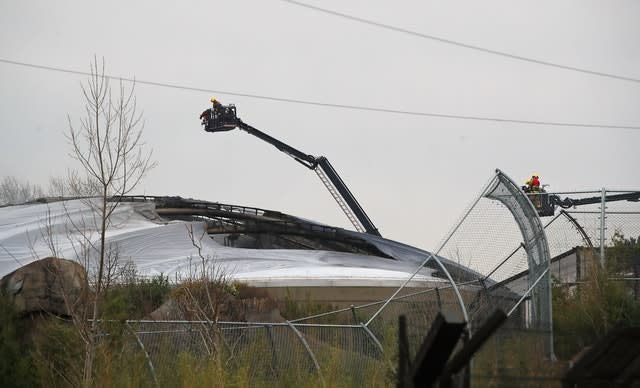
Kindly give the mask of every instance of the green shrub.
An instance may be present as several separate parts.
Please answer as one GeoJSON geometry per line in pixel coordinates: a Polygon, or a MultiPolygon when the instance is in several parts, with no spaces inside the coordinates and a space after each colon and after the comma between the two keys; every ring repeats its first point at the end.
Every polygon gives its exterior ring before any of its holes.
{"type": "Polygon", "coordinates": [[[43,316],[33,328],[32,333],[33,345],[32,352],[40,386],[47,387],[76,387],[82,385],[84,358],[84,344],[78,332],[71,322],[51,316],[43,316]]]}
{"type": "Polygon", "coordinates": [[[32,367],[32,360],[27,347],[26,334],[26,329],[24,323],[16,313],[13,302],[7,297],[0,293],[0,386],[5,387],[28,387],[33,386],[36,379],[32,367]]]}
{"type": "Polygon", "coordinates": [[[640,326],[640,301],[632,288],[619,279],[635,269],[640,263],[640,242],[636,239],[626,239],[620,233],[616,233],[613,238],[613,246],[606,250],[606,268],[602,268],[598,263],[591,263],[586,281],[576,286],[555,285],[553,289],[553,317],[556,355],[563,359],[569,359],[582,350],[604,336],[609,331],[617,325],[628,326],[640,326]]]}
{"type": "Polygon", "coordinates": [[[102,305],[103,319],[122,320],[130,320],[142,318],[161,306],[165,299],[171,291],[171,287],[167,276],[160,274],[149,279],[137,277],[131,277],[124,282],[112,285],[108,291],[104,294],[102,305]]]}

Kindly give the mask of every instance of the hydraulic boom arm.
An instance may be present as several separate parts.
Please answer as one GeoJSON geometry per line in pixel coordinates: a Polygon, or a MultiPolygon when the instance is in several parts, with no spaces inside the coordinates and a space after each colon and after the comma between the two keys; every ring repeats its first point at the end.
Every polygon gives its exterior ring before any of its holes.
{"type": "MultiPolygon", "coordinates": [[[[559,195],[542,191],[540,192],[527,194],[530,198],[539,215],[542,217],[554,215],[556,207],[566,209],[577,206],[600,203],[603,200],[601,196],[574,199],[566,197],[562,200],[559,195]]],[[[605,202],[624,201],[631,201],[636,202],[640,201],[640,192],[629,192],[624,194],[607,195],[604,197],[605,202]]]]}
{"type": "Polygon", "coordinates": [[[238,128],[271,144],[280,150],[308,168],[314,170],[336,201],[347,217],[358,231],[378,236],[380,236],[380,233],[359,203],[335,170],[327,158],[323,156],[317,157],[306,154],[282,142],[247,124],[238,118],[237,123],[238,128]]]}
{"type": "Polygon", "coordinates": [[[236,127],[272,145],[284,153],[288,155],[309,169],[314,170],[336,201],[347,217],[359,232],[365,232],[372,235],[381,236],[378,230],[330,163],[328,159],[323,156],[317,157],[306,154],[288,145],[245,123],[235,115],[235,107],[233,107],[233,112],[228,117],[217,122],[212,120],[205,124],[205,131],[214,132],[230,130],[236,127]]]}
{"type": "MultiPolygon", "coordinates": [[[[556,195],[549,195],[549,202],[562,208],[570,208],[576,206],[599,203],[602,201],[602,197],[600,196],[576,199],[568,198],[560,199],[560,197],[556,195]]],[[[605,202],[622,201],[624,200],[629,201],[636,202],[640,201],[640,192],[632,192],[623,194],[609,195],[605,196],[605,202]]]]}
{"type": "Polygon", "coordinates": [[[287,154],[310,169],[314,170],[318,166],[318,161],[314,156],[305,154],[302,152],[278,140],[255,128],[245,123],[241,119],[237,118],[237,127],[252,135],[257,137],[271,144],[281,151],[287,154]]]}

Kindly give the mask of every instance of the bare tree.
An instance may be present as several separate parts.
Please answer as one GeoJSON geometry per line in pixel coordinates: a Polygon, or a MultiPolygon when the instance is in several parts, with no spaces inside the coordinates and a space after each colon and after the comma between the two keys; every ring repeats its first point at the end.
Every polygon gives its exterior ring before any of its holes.
{"type": "Polygon", "coordinates": [[[5,176],[0,182],[0,205],[11,204],[19,204],[38,198],[43,197],[44,193],[41,187],[35,184],[31,184],[28,182],[20,180],[12,176],[5,176]]]}
{"type": "Polygon", "coordinates": [[[87,229],[79,225],[77,229],[83,236],[84,244],[96,259],[94,291],[89,316],[92,320],[84,332],[83,339],[85,343],[84,387],[92,385],[92,377],[100,312],[99,300],[110,280],[110,273],[114,266],[114,258],[117,258],[117,248],[106,244],[106,233],[111,224],[110,217],[119,205],[122,196],[130,194],[149,170],[156,165],[151,160],[152,153],[145,151],[142,136],[143,125],[141,114],[137,111],[136,100],[134,94],[135,84],[127,89],[120,80],[118,91],[113,95],[109,77],[105,76],[104,59],[99,63],[95,56],[90,66],[91,74],[82,88],[85,101],[85,115],[76,127],[69,118],[69,129],[67,137],[72,149],[70,156],[79,162],[81,170],[69,174],[69,189],[72,195],[82,196],[88,193],[99,193],[98,198],[86,202],[92,207],[94,228],[97,232],[97,242],[91,235],[83,234],[87,229]]]}
{"type": "MultiPolygon", "coordinates": [[[[218,324],[223,310],[231,310],[232,299],[231,295],[234,285],[229,274],[222,267],[218,266],[216,258],[205,253],[203,249],[203,240],[209,238],[205,227],[200,235],[194,232],[193,223],[186,226],[187,232],[192,244],[197,251],[197,257],[189,257],[189,270],[187,275],[180,277],[180,284],[174,292],[174,299],[179,310],[186,319],[199,322],[199,332],[208,357],[213,363],[214,369],[210,371],[219,376],[223,376],[223,359],[228,348],[224,340],[221,329],[218,324]]],[[[224,387],[224,377],[218,383],[224,387]]]]}

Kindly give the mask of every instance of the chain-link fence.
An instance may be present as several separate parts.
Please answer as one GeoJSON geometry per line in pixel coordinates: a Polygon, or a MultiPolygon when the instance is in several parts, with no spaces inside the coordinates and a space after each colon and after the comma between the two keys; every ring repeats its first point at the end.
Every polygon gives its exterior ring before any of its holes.
{"type": "Polygon", "coordinates": [[[290,323],[254,323],[187,321],[129,321],[129,331],[144,352],[149,370],[157,381],[170,382],[178,369],[180,358],[187,359],[189,363],[224,369],[228,373],[243,373],[247,382],[254,386],[275,386],[296,384],[296,386],[323,385],[328,381],[336,381],[344,379],[355,381],[365,381],[376,375],[383,381],[385,377],[379,373],[388,369],[383,360],[382,349],[360,325],[341,325],[290,323]]]}
{"type": "MultiPolygon", "coordinates": [[[[579,281],[581,264],[577,257],[570,261],[572,248],[580,247],[597,252],[600,245],[611,241],[616,231],[627,236],[640,236],[640,213],[638,203],[607,203],[604,212],[601,204],[589,205],[585,209],[558,211],[553,217],[539,218],[534,205],[511,180],[498,171],[434,253],[425,253],[425,259],[404,285],[411,283],[411,289],[401,287],[387,300],[328,312],[286,322],[258,323],[174,321],[128,321],[128,330],[139,351],[143,351],[150,377],[161,386],[175,377],[181,360],[243,374],[251,385],[304,385],[379,386],[393,385],[397,348],[398,317],[403,314],[407,319],[410,358],[414,358],[438,312],[445,308],[459,310],[468,321],[468,339],[496,308],[504,309],[509,319],[477,354],[468,373],[474,386],[557,386],[563,369],[554,359],[551,307],[551,277],[559,273],[575,282],[579,281]],[[420,283],[415,281],[419,276],[431,280],[420,283]]],[[[621,279],[639,289],[632,279],[621,279]]]]}

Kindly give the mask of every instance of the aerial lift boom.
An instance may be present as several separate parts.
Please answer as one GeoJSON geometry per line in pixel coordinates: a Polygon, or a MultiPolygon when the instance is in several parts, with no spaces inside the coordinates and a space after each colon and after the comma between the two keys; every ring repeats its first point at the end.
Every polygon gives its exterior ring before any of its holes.
{"type": "MultiPolygon", "coordinates": [[[[559,195],[547,192],[543,189],[538,192],[530,192],[526,186],[522,186],[522,189],[530,199],[537,211],[540,217],[553,216],[557,207],[565,209],[584,205],[601,203],[603,199],[599,196],[575,199],[566,197],[563,200],[559,195]]],[[[605,196],[604,201],[608,202],[623,201],[640,202],[640,192],[635,192],[630,192],[605,196]]]]}
{"type": "Polygon", "coordinates": [[[243,122],[236,114],[236,109],[234,105],[220,106],[216,109],[211,110],[209,117],[204,117],[203,124],[206,132],[216,132],[227,131],[238,128],[270,144],[311,170],[315,171],[325,186],[334,198],[347,217],[358,231],[374,235],[381,236],[378,230],[326,157],[322,156],[318,157],[304,153],[243,122]]]}
{"type": "MultiPolygon", "coordinates": [[[[601,203],[603,197],[599,196],[575,199],[566,197],[567,198],[561,199],[559,195],[542,192],[535,194],[533,193],[527,194],[531,197],[539,196],[539,200],[532,200],[541,217],[554,215],[556,207],[566,209],[578,206],[601,203]]],[[[640,201],[640,192],[631,192],[622,194],[606,195],[605,198],[605,202],[624,201],[636,202],[640,201]]]]}

